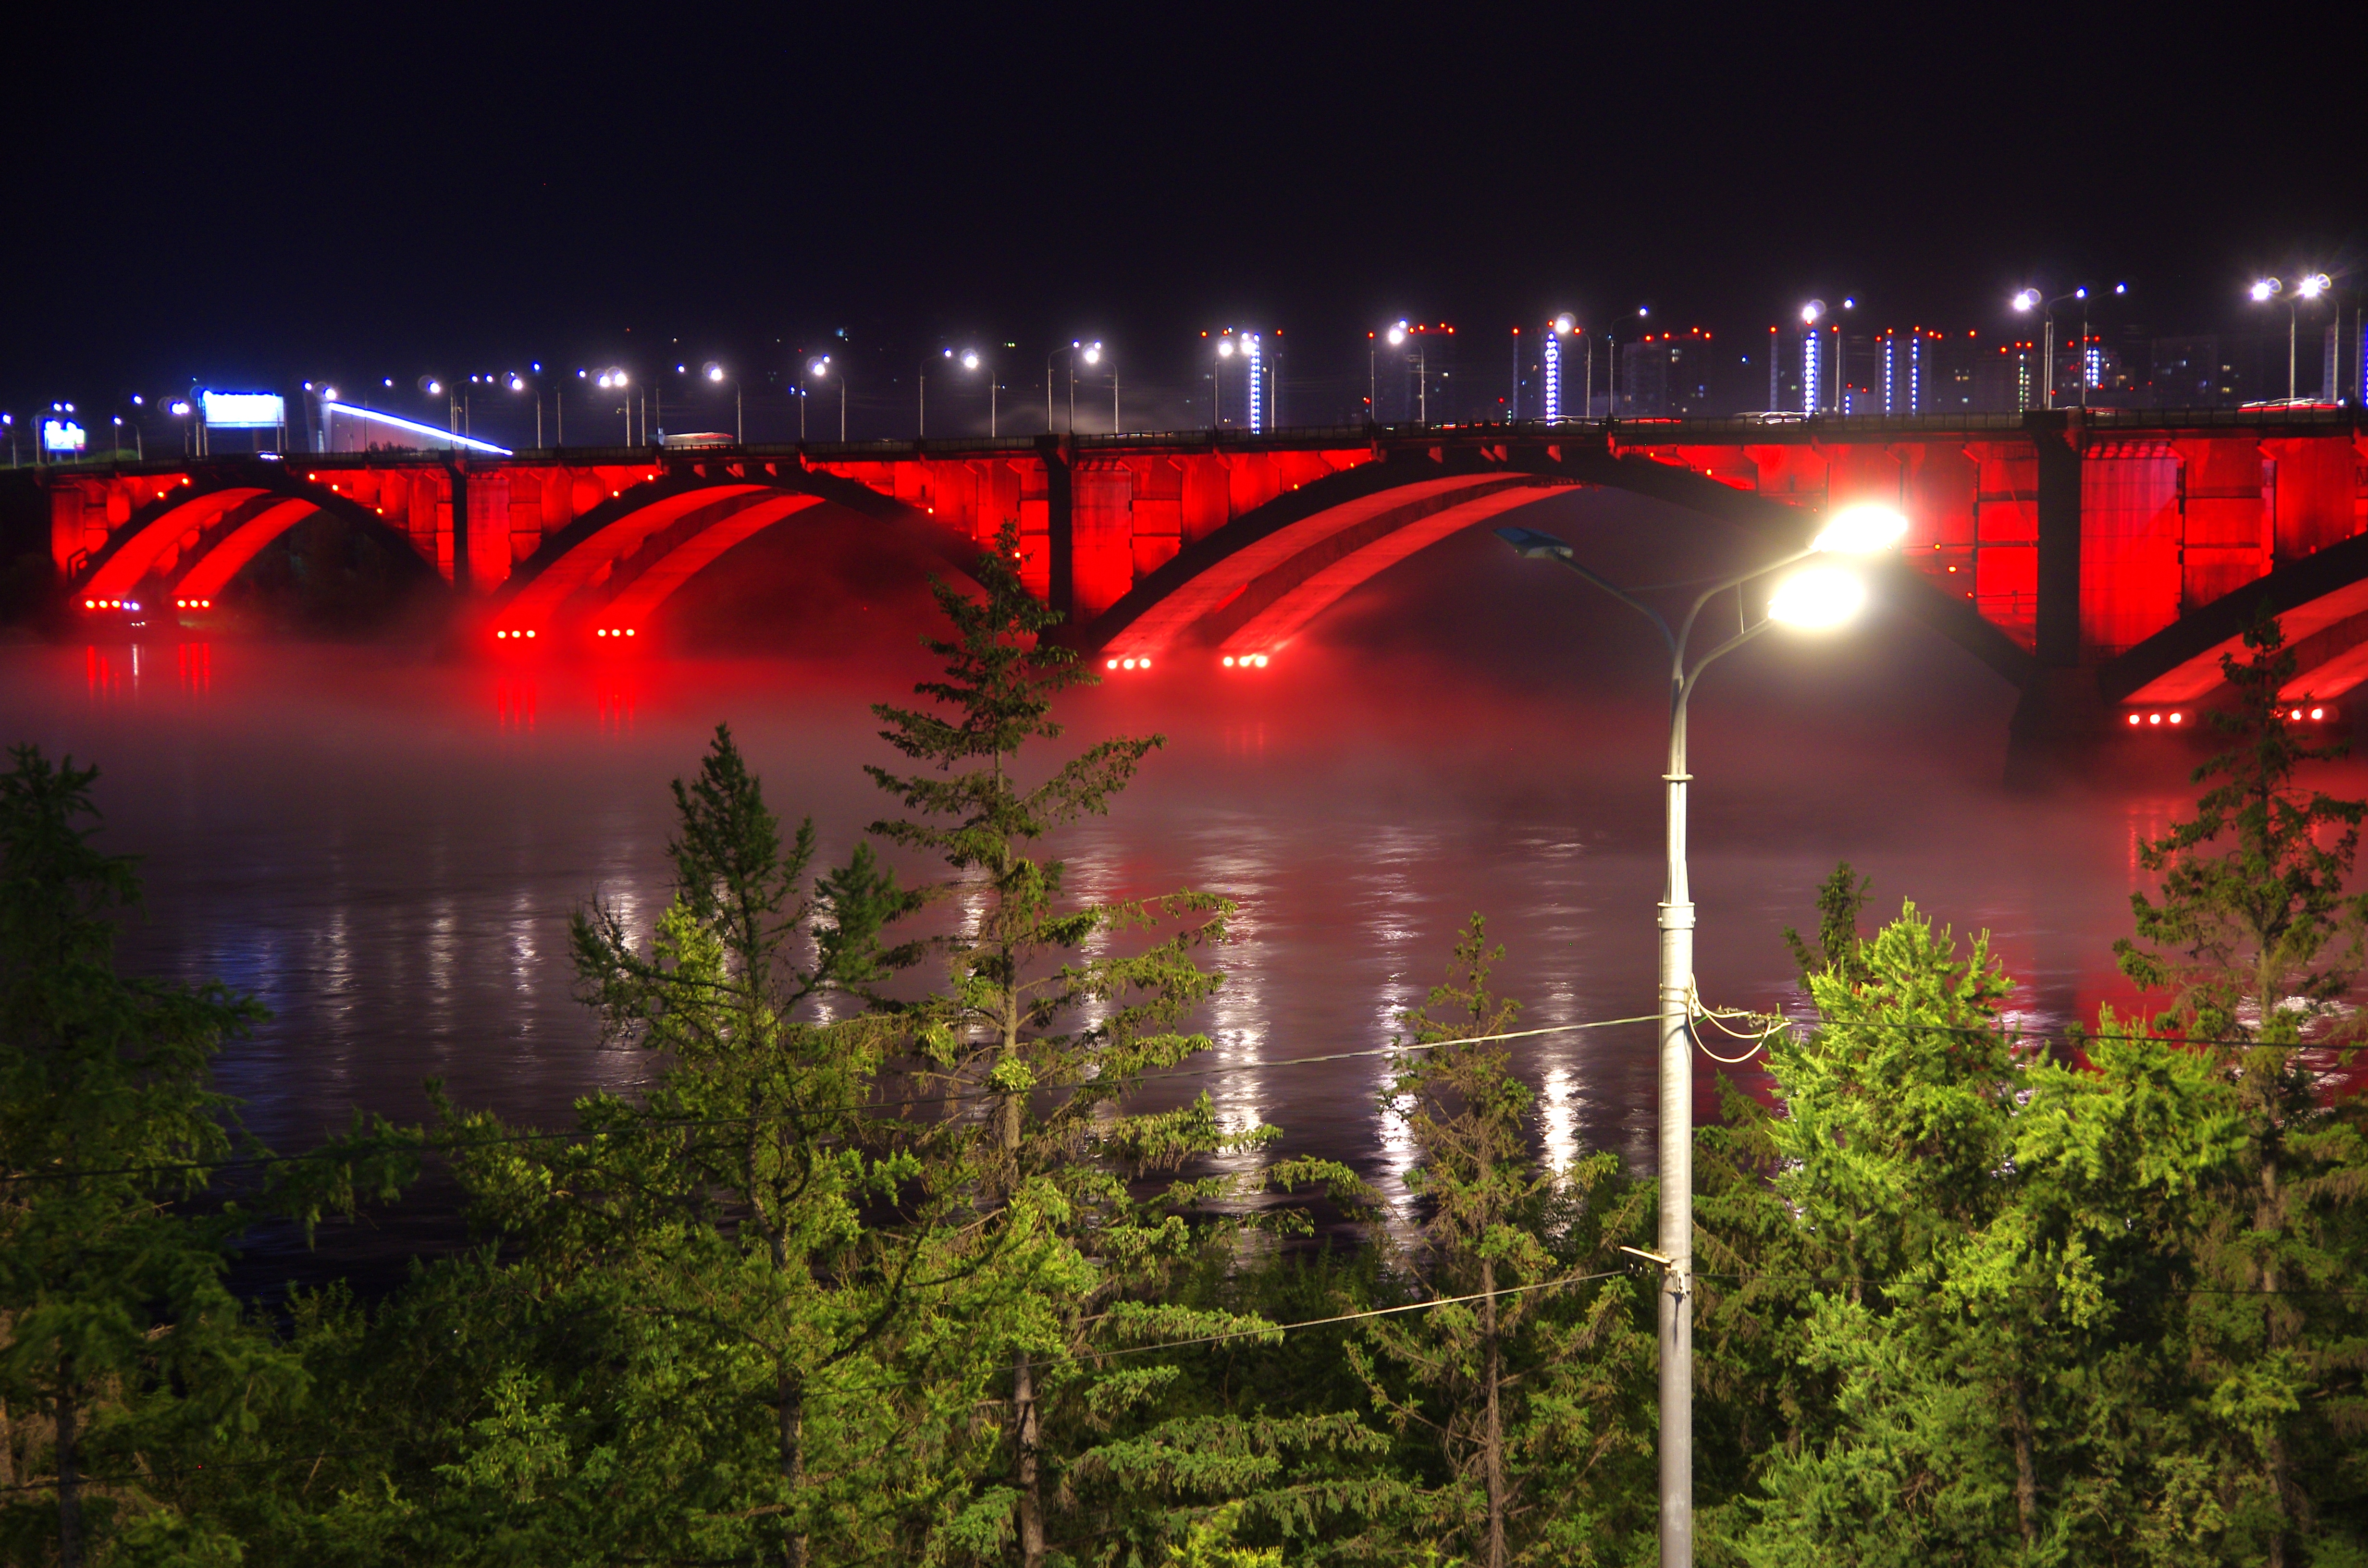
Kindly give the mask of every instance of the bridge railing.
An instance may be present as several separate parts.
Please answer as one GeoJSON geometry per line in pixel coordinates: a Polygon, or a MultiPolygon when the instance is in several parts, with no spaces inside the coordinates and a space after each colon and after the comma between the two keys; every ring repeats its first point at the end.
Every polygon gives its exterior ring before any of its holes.
{"type": "Polygon", "coordinates": [[[1076,452],[1196,449],[1251,450],[1354,446],[1461,437],[1593,440],[1625,446],[1751,440],[1771,444],[1891,435],[2010,435],[2036,429],[2319,431],[2368,428],[2360,407],[2316,405],[2259,408],[2214,406],[2173,409],[2099,408],[2023,412],[1896,415],[1751,415],[1712,417],[1596,419],[1460,425],[1326,425],[1253,431],[1227,428],[1064,435],[684,446],[575,447],[520,449],[505,458],[471,458],[438,449],[170,457],[141,461],[90,460],[26,466],[13,476],[186,472],[193,469],[252,469],[268,460],[294,474],[308,469],[459,465],[474,470],[538,462],[608,467],[655,467],[748,460],[830,463],[921,458],[1031,457],[1050,439],[1076,452]]]}

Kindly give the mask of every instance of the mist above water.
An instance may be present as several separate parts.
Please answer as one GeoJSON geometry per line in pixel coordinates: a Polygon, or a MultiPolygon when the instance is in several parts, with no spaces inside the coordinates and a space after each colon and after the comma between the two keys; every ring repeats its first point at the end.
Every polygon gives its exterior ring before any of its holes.
{"type": "MultiPolygon", "coordinates": [[[[219,977],[264,999],[274,1017],[221,1063],[254,1131],[279,1150],[302,1149],[360,1108],[417,1119],[432,1075],[460,1102],[551,1125],[586,1090],[632,1091],[652,1063],[602,1042],[567,969],[566,918],[596,894],[646,920],[666,899],[667,779],[693,771],[716,722],[729,721],[779,813],[814,816],[829,859],[890,808],[860,767],[892,760],[868,704],[903,699],[929,665],[914,642],[931,624],[918,565],[872,557],[858,534],[782,534],[733,555],[677,599],[673,621],[630,657],[439,658],[418,647],[274,642],[15,646],[0,651],[0,734],[101,766],[106,847],[143,856],[148,919],[126,934],[130,966],[180,981],[219,977]]],[[[1238,899],[1223,988],[1201,1019],[1225,1071],[1204,1081],[1224,1117],[1281,1126],[1281,1153],[1338,1156],[1387,1182],[1407,1155],[1375,1107],[1383,1059],[1272,1067],[1276,1059],[1377,1047],[1441,972],[1457,926],[1477,909],[1509,951],[1498,977],[1535,1027],[1641,1015],[1652,1006],[1655,904],[1661,892],[1662,655],[1648,627],[1572,576],[1473,530],[1414,557],[1349,597],[1260,672],[1227,671],[1189,651],[1066,699],[1067,744],[1121,732],[1166,735],[1134,787],[1057,844],[1079,895],[1117,898],[1198,886],[1238,899]]],[[[1814,889],[1842,858],[1873,877],[1875,917],[1907,898],[1961,932],[1992,931],[2031,1025],[2049,1029],[2125,996],[2110,948],[2127,929],[2136,842],[2186,809],[2192,756],[2127,746],[2050,794],[2003,786],[2009,690],[1981,665],[1912,622],[1884,617],[1816,640],[1771,632],[1705,676],[1694,707],[1692,862],[1701,993],[1715,1006],[1798,1009],[1782,926],[1814,923],[1814,889]]],[[[1649,1029],[1631,1026],[1519,1041],[1551,1154],[1608,1146],[1649,1168],[1654,1100],[1649,1029]]],[[[1542,502],[1517,520],[1570,537],[1585,559],[1626,582],[1682,580],[1753,558],[1747,541],[1693,516],[1599,491],[1542,502]]],[[[272,1243],[258,1267],[312,1273],[450,1243],[453,1227],[424,1199],[303,1259],[272,1243]]]]}

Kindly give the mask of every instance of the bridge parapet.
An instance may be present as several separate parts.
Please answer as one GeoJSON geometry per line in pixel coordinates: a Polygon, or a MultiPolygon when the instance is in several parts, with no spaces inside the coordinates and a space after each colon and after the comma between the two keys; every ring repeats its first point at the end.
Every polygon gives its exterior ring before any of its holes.
{"type": "Polygon", "coordinates": [[[1933,608],[2002,670],[2090,670],[2107,702],[2208,687],[2214,641],[2180,653],[2180,640],[2266,593],[2328,648],[2368,646],[2348,631],[2342,545],[2368,535],[2368,444],[2356,409],[2035,412],[2019,415],[1631,421],[1439,428],[1364,427],[687,449],[576,449],[495,457],[409,451],[63,465],[8,476],[43,493],[53,567],[76,598],[102,579],[166,603],[176,581],[221,582],[294,520],[329,509],[393,531],[460,592],[516,597],[509,585],[600,528],[637,528],[633,549],[604,568],[650,584],[634,602],[645,608],[751,530],[856,510],[875,524],[922,525],[971,550],[1016,527],[1028,585],[1065,610],[1083,646],[1283,639],[1334,598],[1459,522],[1578,487],[1626,488],[1787,537],[1806,530],[1805,514],[1861,498],[1899,505],[1914,526],[1903,555],[1933,608]],[[677,510],[655,530],[633,514],[688,489],[729,487],[797,500],[722,514],[677,510]],[[1425,509],[1423,485],[1457,498],[1425,509]]]}

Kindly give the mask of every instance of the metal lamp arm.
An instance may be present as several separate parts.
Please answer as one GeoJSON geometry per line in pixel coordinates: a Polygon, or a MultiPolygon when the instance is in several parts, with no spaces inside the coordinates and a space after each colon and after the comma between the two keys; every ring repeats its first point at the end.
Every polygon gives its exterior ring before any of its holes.
{"type": "Polygon", "coordinates": [[[1678,657],[1682,645],[1681,639],[1673,634],[1668,621],[1658,611],[1566,554],[1557,554],[1555,558],[1584,579],[1646,618],[1662,635],[1673,657],[1678,657]]]}
{"type": "MultiPolygon", "coordinates": [[[[1691,631],[1699,615],[1711,600],[1756,578],[1797,563],[1820,552],[1813,546],[1779,560],[1719,581],[1704,590],[1691,607],[1676,642],[1675,648],[1680,652],[1690,638],[1691,631]]],[[[1721,646],[1720,653],[1735,644],[1731,643],[1721,646]]],[[[1702,663],[1705,665],[1710,661],[1706,657],[1702,663]]]]}
{"type": "Polygon", "coordinates": [[[1719,644],[1697,661],[1691,669],[1684,674],[1678,684],[1677,703],[1681,710],[1689,700],[1692,688],[1703,672],[1712,663],[1759,636],[1775,622],[1764,616],[1759,621],[1752,624],[1719,644]]]}

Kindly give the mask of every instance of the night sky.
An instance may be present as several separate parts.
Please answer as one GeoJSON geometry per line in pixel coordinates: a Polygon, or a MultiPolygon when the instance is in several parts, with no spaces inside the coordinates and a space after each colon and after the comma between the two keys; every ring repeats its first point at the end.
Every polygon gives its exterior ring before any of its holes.
{"type": "Polygon", "coordinates": [[[2242,284],[2304,263],[2359,281],[2368,6],[2237,8],[1972,6],[1886,9],[1179,7],[1029,12],[1013,7],[643,8],[207,7],[108,12],[53,5],[12,21],[6,108],[14,210],[0,304],[0,408],[76,396],[91,412],[134,391],[506,369],[523,364],[727,360],[755,386],[837,339],[872,381],[948,345],[1008,341],[1010,384],[1041,389],[1044,349],[1075,335],[1101,338],[1146,388],[1184,381],[1202,330],[1235,322],[1285,332],[1295,374],[1362,377],[1367,328],[1404,314],[1490,338],[1566,308],[1594,326],[1645,302],[1666,324],[1760,334],[1810,296],[1853,294],[1870,324],[2009,328],[2003,301],[2021,284],[2129,278],[2134,320],[2164,332],[2270,325],[2242,284]]]}

